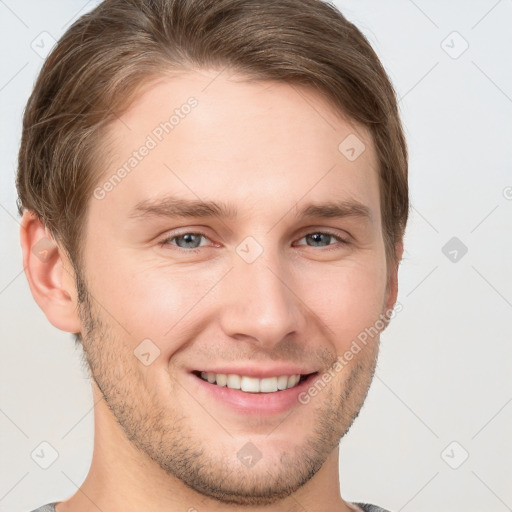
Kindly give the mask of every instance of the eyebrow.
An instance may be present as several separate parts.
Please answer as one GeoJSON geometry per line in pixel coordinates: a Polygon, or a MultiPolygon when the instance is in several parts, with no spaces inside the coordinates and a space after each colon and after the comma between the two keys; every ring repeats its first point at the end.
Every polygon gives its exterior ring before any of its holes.
{"type": "MultiPolygon", "coordinates": [[[[189,218],[206,218],[235,219],[237,215],[237,208],[232,204],[223,202],[192,200],[167,196],[159,199],[148,199],[138,202],[127,217],[134,219],[140,219],[150,217],[189,218]]],[[[371,222],[373,218],[372,213],[369,207],[358,201],[350,199],[351,200],[332,201],[321,203],[312,203],[300,209],[295,205],[295,215],[297,219],[322,218],[360,218],[371,222]]]]}

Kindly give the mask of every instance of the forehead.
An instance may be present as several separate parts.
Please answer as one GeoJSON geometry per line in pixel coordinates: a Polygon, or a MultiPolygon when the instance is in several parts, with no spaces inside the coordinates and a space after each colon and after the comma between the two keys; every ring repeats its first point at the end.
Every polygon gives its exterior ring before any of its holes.
{"type": "Polygon", "coordinates": [[[110,180],[112,184],[100,208],[113,207],[120,214],[129,216],[137,204],[167,195],[197,200],[218,200],[227,203],[237,203],[239,215],[269,214],[302,203],[352,199],[368,206],[374,216],[378,217],[379,203],[377,161],[371,136],[365,128],[338,114],[320,94],[312,89],[275,81],[249,81],[242,75],[201,71],[163,77],[145,87],[126,111],[108,127],[107,137],[110,156],[108,167],[97,185],[101,187],[110,180]]]}

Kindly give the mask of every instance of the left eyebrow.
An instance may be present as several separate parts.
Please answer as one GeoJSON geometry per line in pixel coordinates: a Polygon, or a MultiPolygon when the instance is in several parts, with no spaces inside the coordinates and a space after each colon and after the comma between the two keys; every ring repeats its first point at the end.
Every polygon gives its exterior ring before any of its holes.
{"type": "MultiPolygon", "coordinates": [[[[210,201],[192,200],[169,196],[159,199],[148,199],[137,203],[127,217],[135,219],[150,217],[191,218],[220,218],[235,219],[238,213],[236,207],[230,203],[210,201]]],[[[353,200],[334,201],[336,202],[311,203],[296,211],[295,215],[298,220],[316,218],[336,218],[340,219],[349,217],[356,218],[372,222],[373,218],[370,208],[359,201],[353,200]]]]}
{"type": "Polygon", "coordinates": [[[358,218],[372,222],[373,218],[372,213],[369,207],[358,201],[354,200],[342,200],[344,201],[310,204],[308,205],[297,212],[296,216],[301,219],[308,218],[338,218],[340,219],[349,217],[358,218]]]}

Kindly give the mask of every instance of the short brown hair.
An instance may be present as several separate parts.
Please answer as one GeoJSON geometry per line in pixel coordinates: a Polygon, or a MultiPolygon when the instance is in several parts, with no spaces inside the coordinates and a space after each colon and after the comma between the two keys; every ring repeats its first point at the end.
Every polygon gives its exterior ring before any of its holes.
{"type": "Polygon", "coordinates": [[[270,80],[311,87],[320,93],[341,114],[366,126],[372,135],[379,162],[381,210],[388,267],[396,265],[395,244],[403,239],[409,209],[407,148],[399,116],[395,92],[381,63],[363,34],[333,6],[320,0],[106,0],[77,20],[64,34],[46,60],[38,77],[24,113],[16,183],[19,197],[17,204],[20,216],[24,209],[33,210],[67,252],[76,270],[81,266],[81,237],[93,188],[105,169],[102,141],[106,125],[127,108],[141,87],[171,70],[230,68],[254,80],[270,80]]]}

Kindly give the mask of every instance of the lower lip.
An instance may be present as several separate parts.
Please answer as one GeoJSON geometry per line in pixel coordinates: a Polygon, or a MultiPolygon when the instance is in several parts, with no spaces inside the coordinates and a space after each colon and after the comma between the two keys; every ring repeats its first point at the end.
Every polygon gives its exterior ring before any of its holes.
{"type": "Polygon", "coordinates": [[[278,414],[288,410],[297,405],[301,405],[298,398],[301,393],[306,391],[314,382],[320,373],[313,374],[309,376],[303,381],[295,387],[275,392],[267,393],[252,393],[217,385],[210,383],[191,373],[191,377],[193,378],[200,390],[222,403],[227,405],[240,414],[271,415],[278,414]]]}

